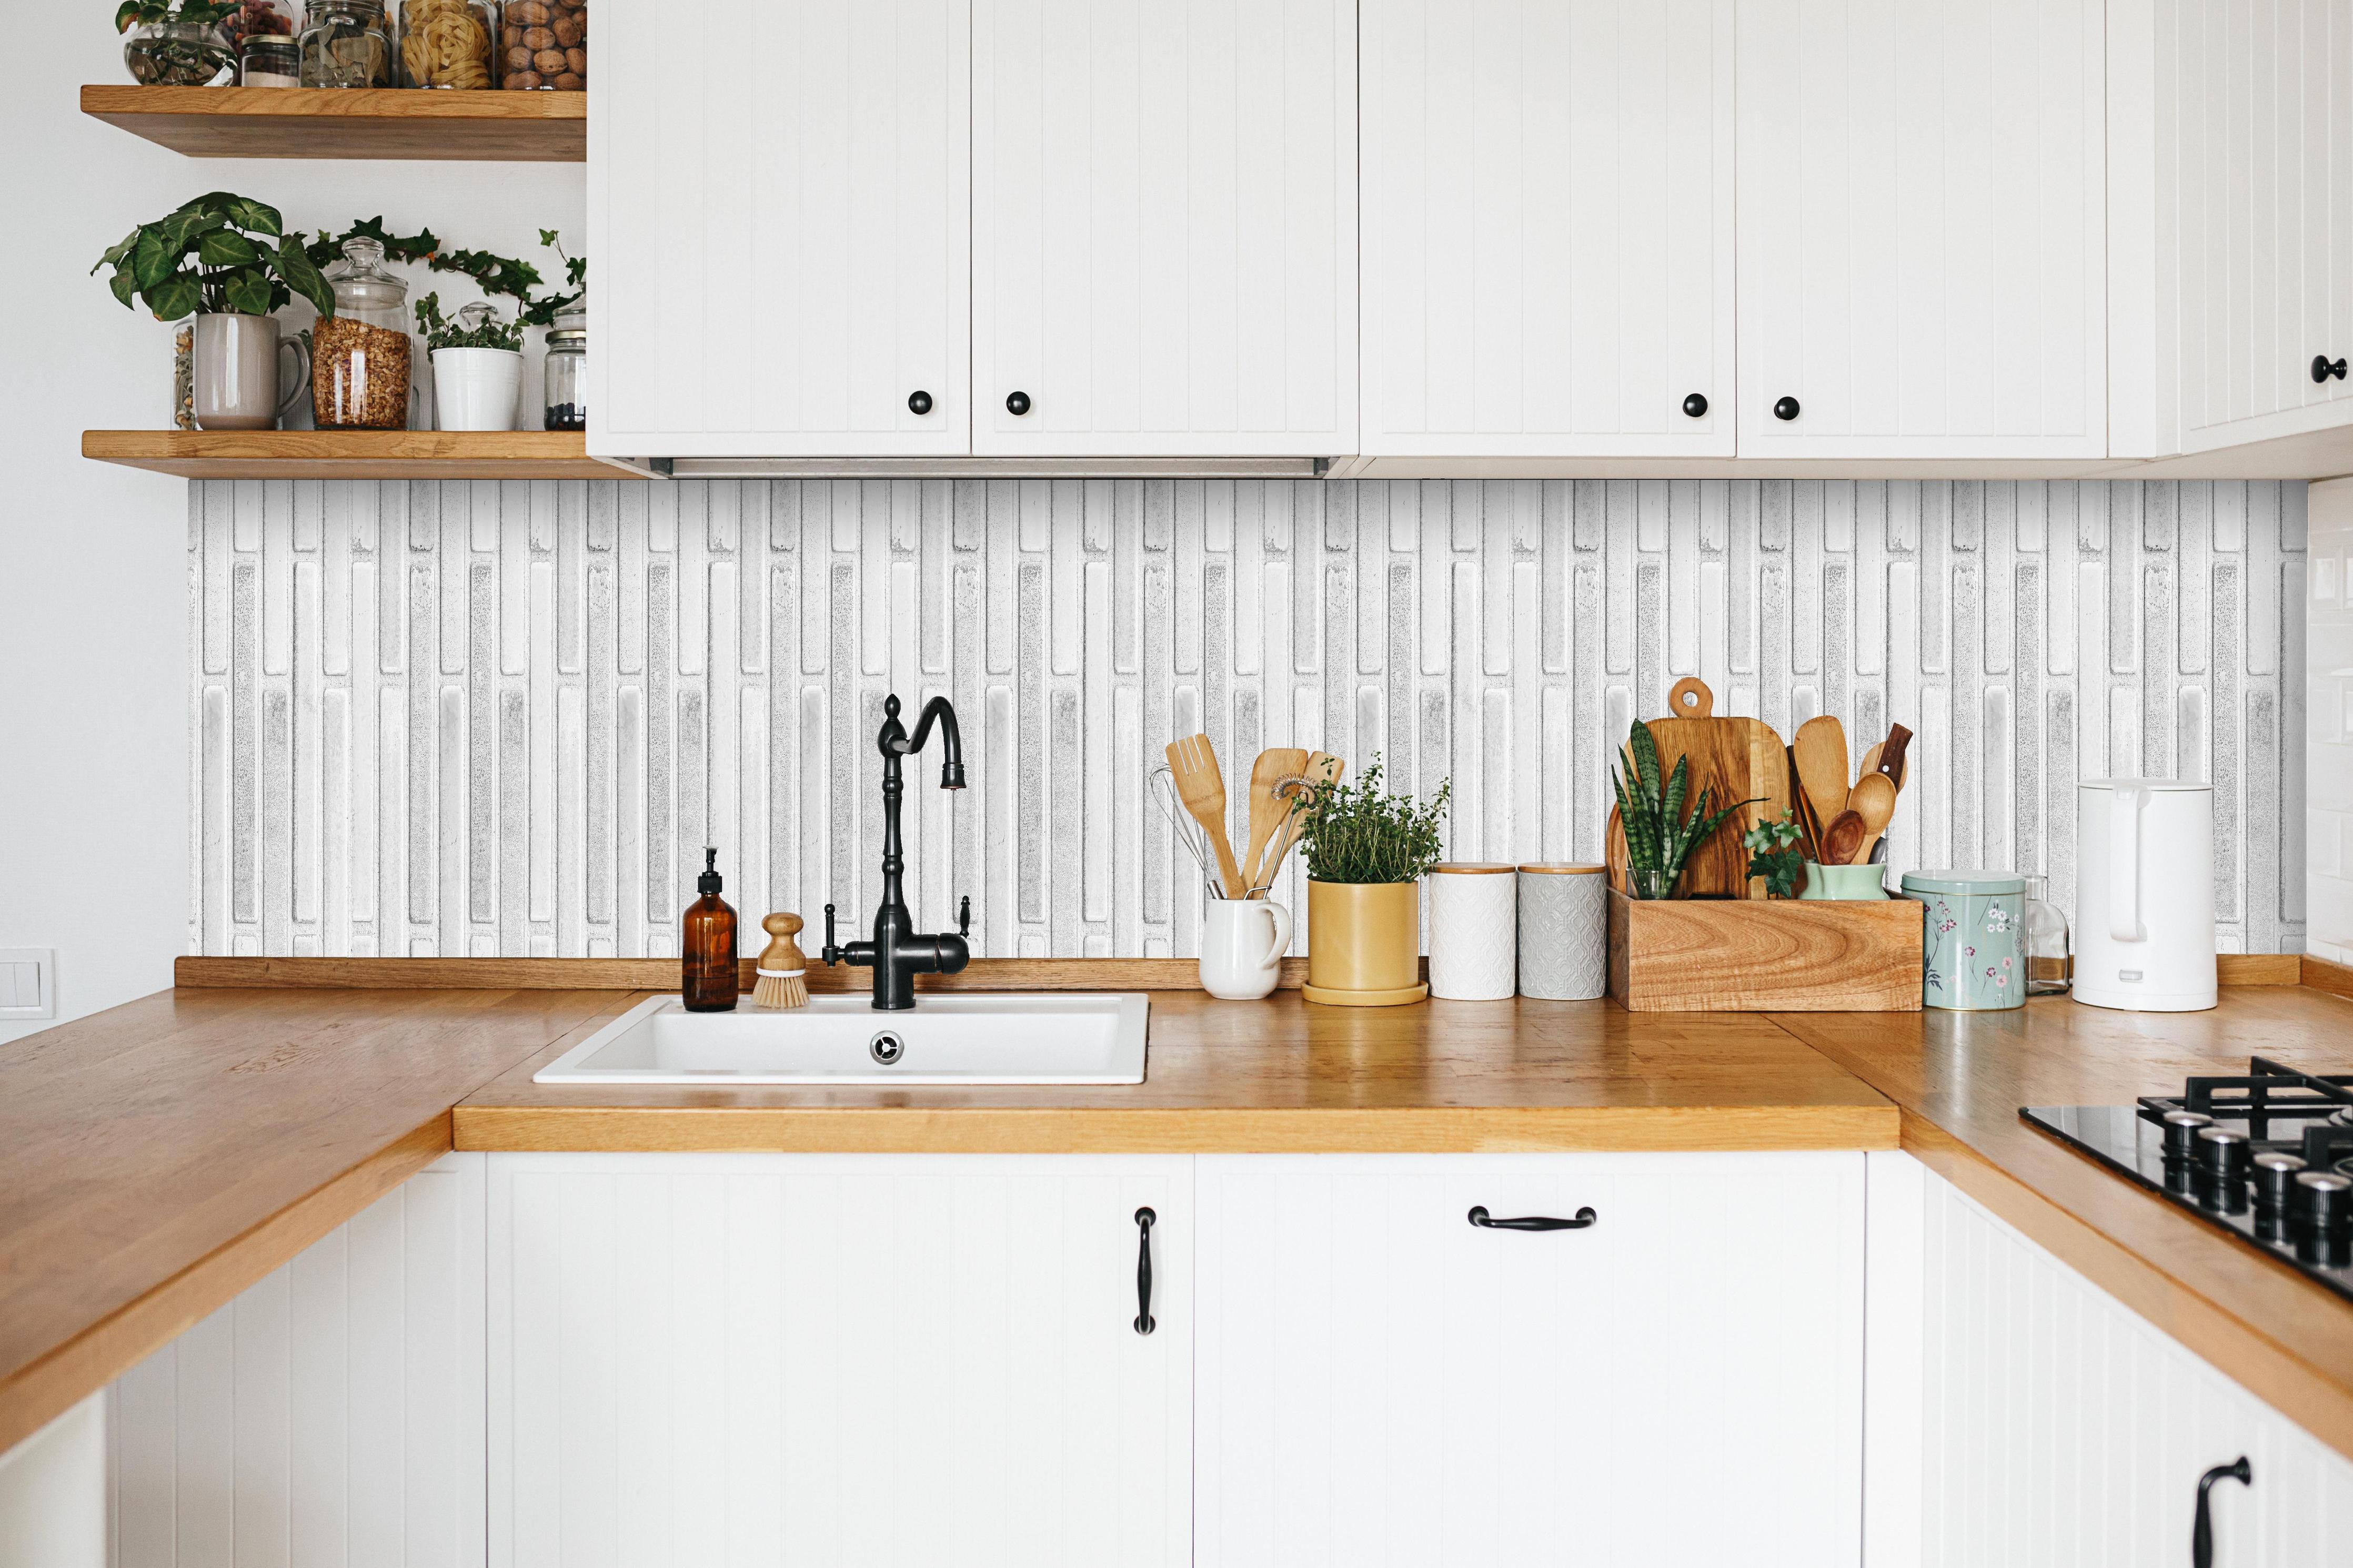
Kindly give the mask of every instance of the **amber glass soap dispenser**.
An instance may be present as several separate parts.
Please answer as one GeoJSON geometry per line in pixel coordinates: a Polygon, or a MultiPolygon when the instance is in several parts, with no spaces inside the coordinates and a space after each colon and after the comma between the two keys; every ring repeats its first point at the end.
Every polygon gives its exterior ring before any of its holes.
{"type": "Polygon", "coordinates": [[[738,1004],[737,912],[721,899],[722,879],[715,868],[716,848],[706,847],[706,868],[698,879],[699,899],[685,910],[681,921],[681,993],[685,1009],[697,1012],[733,1010],[738,1004]]]}

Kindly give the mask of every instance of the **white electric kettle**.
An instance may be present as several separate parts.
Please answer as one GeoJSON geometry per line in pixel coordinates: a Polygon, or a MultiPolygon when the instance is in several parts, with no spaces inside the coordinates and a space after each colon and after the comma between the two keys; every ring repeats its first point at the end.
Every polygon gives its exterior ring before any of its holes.
{"type": "Polygon", "coordinates": [[[2185,1011],[2211,1009],[2217,1005],[2213,879],[2213,795],[2208,784],[2142,779],[2084,781],[2078,785],[2077,878],[2073,995],[2077,1002],[2127,1011],[2185,1011]]]}

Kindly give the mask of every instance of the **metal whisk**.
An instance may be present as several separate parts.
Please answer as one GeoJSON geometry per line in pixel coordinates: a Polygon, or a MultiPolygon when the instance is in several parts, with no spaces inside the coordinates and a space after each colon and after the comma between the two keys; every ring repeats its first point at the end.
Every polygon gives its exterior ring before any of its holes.
{"type": "Polygon", "coordinates": [[[1164,764],[1153,770],[1149,776],[1149,789],[1179,843],[1195,862],[1201,874],[1206,891],[1212,898],[1224,899],[1225,892],[1218,865],[1204,829],[1185,808],[1177,795],[1171,769],[1164,764]]]}

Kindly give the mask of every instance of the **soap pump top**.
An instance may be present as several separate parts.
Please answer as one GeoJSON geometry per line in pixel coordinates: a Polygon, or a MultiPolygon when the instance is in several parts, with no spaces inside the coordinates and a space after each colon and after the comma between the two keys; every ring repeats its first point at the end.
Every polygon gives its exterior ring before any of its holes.
{"type": "Polygon", "coordinates": [[[716,847],[706,847],[706,866],[697,880],[698,900],[684,911],[681,928],[681,995],[688,1011],[723,1011],[735,1008],[740,990],[736,912],[719,897],[723,881],[715,867],[716,847]]]}

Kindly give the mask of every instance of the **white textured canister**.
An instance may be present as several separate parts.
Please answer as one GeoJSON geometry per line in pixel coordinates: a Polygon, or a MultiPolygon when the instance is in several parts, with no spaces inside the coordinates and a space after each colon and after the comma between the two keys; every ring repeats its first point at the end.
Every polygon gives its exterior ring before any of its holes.
{"type": "Polygon", "coordinates": [[[1608,883],[1604,866],[1553,863],[1523,865],[1517,868],[1519,986],[1522,994],[1541,999],[1592,1000],[1607,994],[1608,883]]]}
{"type": "Polygon", "coordinates": [[[1432,997],[1457,1000],[1493,1000],[1512,997],[1514,988],[1516,880],[1513,865],[1462,862],[1437,864],[1426,879],[1429,904],[1429,983],[1432,997]]]}

